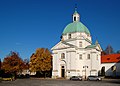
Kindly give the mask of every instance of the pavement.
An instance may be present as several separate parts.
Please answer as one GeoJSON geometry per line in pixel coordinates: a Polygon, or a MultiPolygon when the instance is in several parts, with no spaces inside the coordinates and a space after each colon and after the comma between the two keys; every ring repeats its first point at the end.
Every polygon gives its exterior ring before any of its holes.
{"type": "Polygon", "coordinates": [[[2,81],[0,84],[0,86],[120,86],[120,79],[104,79],[101,81],[73,81],[62,79],[47,79],[35,78],[32,78],[28,79],[18,79],[14,81],[2,81]]]}

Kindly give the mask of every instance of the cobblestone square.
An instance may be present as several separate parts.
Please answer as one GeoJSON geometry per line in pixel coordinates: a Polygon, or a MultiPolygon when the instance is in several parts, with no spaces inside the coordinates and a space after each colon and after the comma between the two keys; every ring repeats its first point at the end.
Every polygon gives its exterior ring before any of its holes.
{"type": "Polygon", "coordinates": [[[116,80],[112,80],[114,79],[111,80],[109,79],[108,81],[108,79],[101,81],[75,81],[65,80],[61,80],[47,79],[18,79],[14,81],[2,81],[0,84],[0,86],[120,86],[120,79],[116,80]]]}

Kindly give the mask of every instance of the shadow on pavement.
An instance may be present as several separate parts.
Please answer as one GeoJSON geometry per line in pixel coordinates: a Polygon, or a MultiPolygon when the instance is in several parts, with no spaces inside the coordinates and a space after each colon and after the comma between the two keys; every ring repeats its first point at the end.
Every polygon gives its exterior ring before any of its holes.
{"type": "Polygon", "coordinates": [[[105,82],[109,83],[120,84],[120,79],[113,79],[109,80],[105,80],[105,82]]]}

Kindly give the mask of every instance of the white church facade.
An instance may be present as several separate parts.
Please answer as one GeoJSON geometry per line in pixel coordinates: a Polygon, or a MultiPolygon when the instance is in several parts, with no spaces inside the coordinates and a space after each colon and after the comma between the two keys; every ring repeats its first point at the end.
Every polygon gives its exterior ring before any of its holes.
{"type": "Polygon", "coordinates": [[[95,43],[92,43],[92,38],[89,29],[80,21],[80,17],[79,13],[75,10],[74,14],[73,15],[73,22],[67,25],[63,31],[61,41],[57,44],[51,48],[52,52],[53,59],[53,63],[52,78],[57,78],[61,77],[68,78],[72,76],[82,76],[86,78],[87,76],[92,75],[98,75],[98,73],[101,69],[101,52],[102,50],[100,45],[97,40],[95,43]]]}

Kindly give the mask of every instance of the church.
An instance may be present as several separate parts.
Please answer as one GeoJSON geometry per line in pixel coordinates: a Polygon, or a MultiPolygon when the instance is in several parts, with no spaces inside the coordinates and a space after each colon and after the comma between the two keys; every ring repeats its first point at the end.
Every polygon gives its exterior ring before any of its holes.
{"type": "Polygon", "coordinates": [[[80,20],[80,14],[78,13],[76,8],[75,7],[75,11],[72,16],[73,22],[72,22],[67,25],[66,26],[63,31],[62,34],[61,40],[54,46],[50,49],[52,50],[53,61],[52,66],[53,64],[52,74],[52,78],[70,78],[72,76],[83,76],[85,78],[90,75],[98,75],[98,74],[101,69],[101,55],[102,49],[97,39],[95,43],[92,42],[92,38],[89,30],[80,20]]]}

